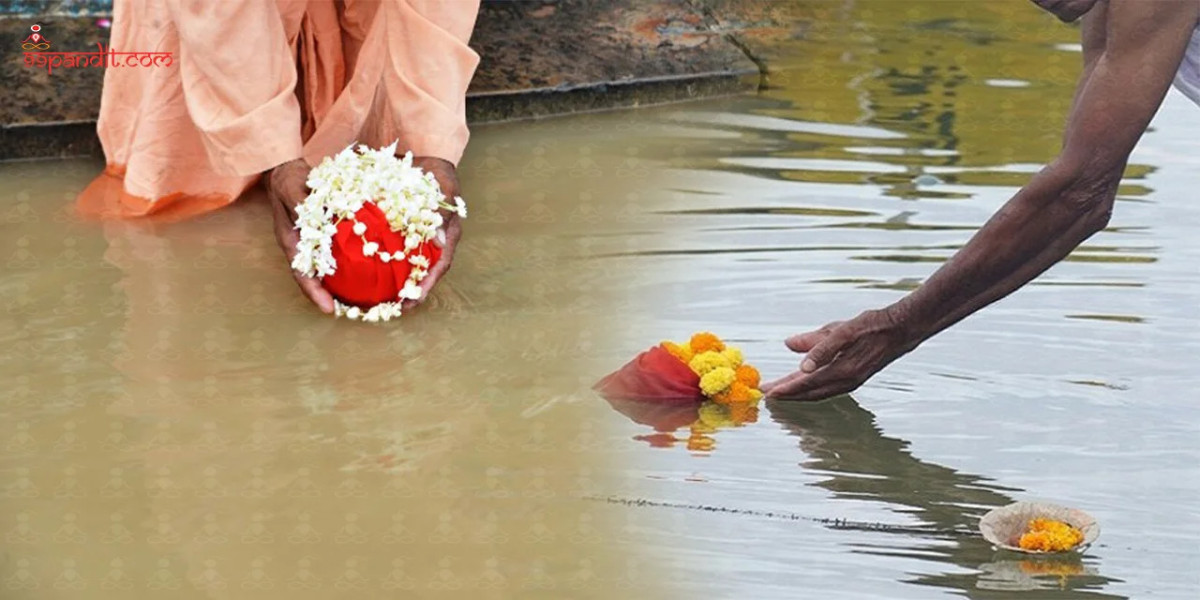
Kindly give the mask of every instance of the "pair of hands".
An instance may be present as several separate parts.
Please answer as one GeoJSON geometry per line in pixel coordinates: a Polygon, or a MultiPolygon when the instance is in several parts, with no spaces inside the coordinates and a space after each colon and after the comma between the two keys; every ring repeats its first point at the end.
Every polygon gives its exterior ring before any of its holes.
{"type": "MultiPolygon", "coordinates": [[[[306,277],[291,269],[291,262],[297,251],[296,247],[299,240],[299,233],[295,226],[296,214],[295,209],[307,196],[309,192],[306,182],[311,169],[302,158],[277,166],[265,176],[266,188],[273,215],[275,236],[287,260],[289,271],[304,294],[323,312],[328,314],[334,312],[334,299],[317,278],[306,277]]],[[[450,267],[456,246],[461,236],[461,223],[457,214],[445,214],[445,239],[441,257],[421,283],[422,294],[418,300],[405,300],[402,306],[406,309],[424,301],[430,291],[450,267]]],[[[462,196],[454,165],[446,160],[430,157],[417,157],[413,161],[414,165],[435,176],[444,195],[448,198],[462,196]]]]}

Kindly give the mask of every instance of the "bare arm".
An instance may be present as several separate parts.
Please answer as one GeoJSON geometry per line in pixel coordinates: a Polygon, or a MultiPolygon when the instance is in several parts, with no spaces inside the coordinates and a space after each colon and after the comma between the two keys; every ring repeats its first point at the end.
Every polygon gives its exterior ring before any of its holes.
{"type": "Polygon", "coordinates": [[[1128,158],[1161,103],[1175,75],[1196,22],[1196,0],[1156,0],[1152,2],[1113,0],[1106,44],[1078,96],[1068,121],[1067,139],[1062,154],[1034,178],[982,228],[970,242],[920,288],[895,306],[898,316],[911,328],[912,342],[916,344],[988,304],[1014,291],[1066,256],[1084,240],[1107,225],[1119,183],[1128,158]]]}
{"type": "Polygon", "coordinates": [[[795,351],[807,353],[802,370],[767,386],[770,395],[781,399],[814,400],[852,390],[884,366],[932,336],[983,307],[1011,293],[1066,256],[1083,241],[1106,226],[1128,157],[1158,108],[1173,79],[1197,19],[1197,0],[1109,0],[1106,13],[1089,14],[1090,27],[1085,24],[1085,51],[1092,45],[1094,62],[1088,65],[1068,121],[1062,154],[995,214],[977,234],[917,290],[883,311],[869,311],[855,319],[790,339],[787,344],[795,351]],[[1103,17],[1104,27],[1098,30],[1096,19],[1103,17]],[[1104,49],[1093,51],[1098,39],[1104,49]]]}

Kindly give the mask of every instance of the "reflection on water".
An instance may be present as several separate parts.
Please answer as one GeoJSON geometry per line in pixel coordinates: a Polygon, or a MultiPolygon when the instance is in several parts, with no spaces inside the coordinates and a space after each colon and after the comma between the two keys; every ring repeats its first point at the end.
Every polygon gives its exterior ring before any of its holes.
{"type": "Polygon", "coordinates": [[[651,427],[654,433],[637,435],[632,439],[644,442],[653,447],[667,448],[682,444],[690,451],[702,452],[711,451],[715,446],[715,437],[720,430],[739,427],[757,422],[759,414],[757,403],[735,403],[724,405],[709,401],[701,403],[683,402],[656,402],[608,398],[608,402],[613,409],[629,418],[633,422],[651,427]],[[675,432],[685,428],[688,436],[682,437],[675,432]]]}
{"type": "MultiPolygon", "coordinates": [[[[771,418],[800,440],[799,445],[807,459],[802,467],[828,478],[812,484],[830,491],[833,498],[886,503],[891,511],[934,531],[925,542],[906,538],[891,543],[854,544],[855,552],[888,556],[904,556],[970,567],[988,561],[977,573],[917,577],[912,583],[961,589],[970,597],[988,597],[977,590],[1052,589],[1077,592],[1097,590],[1112,579],[1099,576],[1094,557],[1071,555],[1033,559],[1006,552],[995,553],[977,531],[978,520],[987,510],[1010,503],[1018,490],[998,486],[985,477],[958,472],[951,468],[923,461],[910,454],[908,442],[883,435],[873,415],[847,395],[820,403],[807,405],[771,403],[771,418]],[[1055,583],[1048,586],[1044,576],[1052,575],[1055,583]],[[1004,559],[992,562],[993,554],[1004,559]]],[[[1063,597],[1082,598],[1116,598],[1111,594],[1076,593],[1063,597]]],[[[903,528],[906,535],[915,528],[903,528]]]]}

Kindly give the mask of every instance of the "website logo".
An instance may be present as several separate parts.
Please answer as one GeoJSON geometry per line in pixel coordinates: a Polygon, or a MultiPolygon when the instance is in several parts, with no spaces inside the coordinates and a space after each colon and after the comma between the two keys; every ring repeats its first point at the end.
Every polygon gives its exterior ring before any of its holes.
{"type": "Polygon", "coordinates": [[[107,68],[130,67],[169,67],[173,65],[173,53],[152,51],[126,52],[110,48],[106,50],[102,43],[97,43],[98,50],[93,52],[50,52],[51,42],[43,35],[41,24],[35,24],[30,27],[31,33],[22,43],[26,67],[44,68],[51,74],[55,68],[79,68],[90,67],[107,68]]]}

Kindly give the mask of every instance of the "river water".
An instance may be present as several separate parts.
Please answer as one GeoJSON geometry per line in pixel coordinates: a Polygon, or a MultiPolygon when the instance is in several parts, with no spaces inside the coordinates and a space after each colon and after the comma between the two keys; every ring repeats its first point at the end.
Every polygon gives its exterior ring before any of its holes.
{"type": "Polygon", "coordinates": [[[892,302],[931,273],[1056,150],[1079,62],[1076,33],[1022,3],[886,2],[818,3],[795,39],[776,42],[770,88],[759,95],[634,111],[477,127],[462,173],[471,213],[455,266],[426,308],[384,327],[335,321],[315,314],[295,292],[270,235],[269,213],[257,193],[219,213],[179,224],[80,223],[70,215],[70,201],[100,167],[92,160],[0,165],[6,200],[0,256],[5,263],[0,412],[0,587],[5,598],[111,597],[266,598],[456,597],[513,598],[927,598],[954,594],[983,598],[1187,598],[1196,589],[1200,434],[1195,357],[1200,335],[1191,314],[1200,296],[1199,207],[1188,199],[1200,161],[1200,109],[1173,92],[1131,162],[1111,226],[1031,286],[930,341],[850,396],[810,405],[763,405],[756,422],[688,442],[689,412],[615,411],[587,387],[647,346],[711,329],[736,344],[770,378],[796,367],[783,337],[892,302]],[[1098,517],[1103,534],[1080,560],[1031,561],[994,551],[973,532],[986,508],[1039,497],[1076,506],[1098,517]]]}

